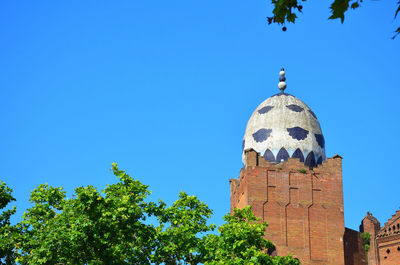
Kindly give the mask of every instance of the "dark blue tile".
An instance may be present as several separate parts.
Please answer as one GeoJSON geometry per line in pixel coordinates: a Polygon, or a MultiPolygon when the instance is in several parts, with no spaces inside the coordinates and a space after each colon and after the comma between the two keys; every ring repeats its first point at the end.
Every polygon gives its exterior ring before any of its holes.
{"type": "Polygon", "coordinates": [[[312,150],[307,156],[305,161],[305,165],[312,167],[314,167],[316,165],[314,152],[312,150]]]}
{"type": "Polygon", "coordinates": [[[245,144],[245,140],[243,140],[242,143],[242,152],[244,150],[245,144]]]}
{"type": "Polygon", "coordinates": [[[296,112],[300,112],[304,110],[305,109],[297,105],[291,104],[293,105],[287,105],[286,107],[291,110],[296,112]]]}
{"type": "Polygon", "coordinates": [[[289,157],[289,155],[285,148],[282,147],[279,151],[277,155],[276,161],[278,162],[278,163],[282,161],[282,160],[287,161],[289,157]]]}
{"type": "Polygon", "coordinates": [[[320,156],[317,161],[317,164],[322,164],[322,156],[320,156]]]}
{"type": "Polygon", "coordinates": [[[264,154],[265,159],[270,162],[275,162],[275,158],[273,153],[268,149],[267,149],[264,154]]]}
{"type": "Polygon", "coordinates": [[[291,128],[288,128],[287,131],[288,131],[290,136],[294,139],[300,140],[304,140],[307,136],[309,132],[306,130],[300,127],[295,127],[291,128]]]}
{"type": "Polygon", "coordinates": [[[275,107],[272,106],[266,106],[258,110],[259,115],[260,114],[264,114],[268,112],[273,108],[275,107]]]}
{"type": "Polygon", "coordinates": [[[260,129],[256,132],[252,134],[253,137],[256,142],[262,142],[266,140],[270,135],[272,131],[272,129],[260,129]]]}
{"type": "Polygon", "coordinates": [[[325,142],[324,138],[322,134],[314,134],[317,142],[321,148],[324,148],[325,146],[325,142]]]}
{"type": "Polygon", "coordinates": [[[298,147],[292,155],[292,158],[297,158],[301,161],[299,162],[304,162],[304,156],[302,151],[301,151],[298,147]]]}

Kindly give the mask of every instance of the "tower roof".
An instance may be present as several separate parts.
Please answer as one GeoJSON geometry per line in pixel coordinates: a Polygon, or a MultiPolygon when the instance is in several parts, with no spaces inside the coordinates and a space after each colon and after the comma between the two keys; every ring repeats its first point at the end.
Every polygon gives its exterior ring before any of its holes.
{"type": "Polygon", "coordinates": [[[271,162],[278,162],[285,161],[290,157],[297,158],[306,165],[312,167],[326,160],[325,151],[325,142],[319,122],[316,116],[308,106],[301,100],[291,95],[283,92],[286,87],[284,70],[282,69],[280,73],[280,81],[278,85],[282,92],[267,99],[258,106],[248,121],[243,141],[243,148],[242,159],[245,164],[244,150],[253,149],[265,157],[265,159],[271,162]]]}

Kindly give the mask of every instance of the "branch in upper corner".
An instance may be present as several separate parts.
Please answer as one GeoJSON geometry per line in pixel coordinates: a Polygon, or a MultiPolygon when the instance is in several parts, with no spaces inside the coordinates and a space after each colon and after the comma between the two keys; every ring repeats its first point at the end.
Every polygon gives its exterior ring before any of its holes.
{"type": "MultiPolygon", "coordinates": [[[[398,5],[397,10],[396,10],[394,18],[396,19],[398,14],[400,11],[400,1],[397,2],[398,5]]],[[[395,35],[391,38],[394,39],[398,36],[396,35],[399,35],[400,33],[400,27],[398,27],[395,32],[395,35]]]]}
{"type": "Polygon", "coordinates": [[[391,38],[394,40],[400,33],[400,28],[399,26],[395,32],[395,35],[391,38]]]}
{"type": "MultiPolygon", "coordinates": [[[[267,17],[268,25],[275,23],[279,25],[283,25],[287,22],[288,23],[294,23],[298,17],[298,13],[302,13],[303,8],[302,3],[308,0],[271,0],[274,7],[272,12],[274,16],[267,17]]],[[[364,0],[333,0],[333,2],[329,7],[332,13],[329,19],[336,19],[340,18],[342,24],[344,22],[345,14],[349,9],[356,9],[360,7],[364,0]]],[[[400,12],[400,0],[398,0],[397,4],[398,6],[395,12],[395,20],[400,12]]],[[[394,39],[400,34],[400,27],[395,30],[395,35],[391,38],[394,39]]],[[[286,26],[283,26],[281,30],[286,31],[286,26]]]]}

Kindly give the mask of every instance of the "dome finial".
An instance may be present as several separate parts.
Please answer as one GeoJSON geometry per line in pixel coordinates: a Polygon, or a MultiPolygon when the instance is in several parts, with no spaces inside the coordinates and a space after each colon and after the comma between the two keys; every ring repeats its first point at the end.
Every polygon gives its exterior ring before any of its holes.
{"type": "Polygon", "coordinates": [[[278,87],[281,91],[283,93],[287,86],[285,80],[286,80],[285,75],[285,73],[284,68],[281,68],[279,80],[280,82],[278,83],[278,87]]]}

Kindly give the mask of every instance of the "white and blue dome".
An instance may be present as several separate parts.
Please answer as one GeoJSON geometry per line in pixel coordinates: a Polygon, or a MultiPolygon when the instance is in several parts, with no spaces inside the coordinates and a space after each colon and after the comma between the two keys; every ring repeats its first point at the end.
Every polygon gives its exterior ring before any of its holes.
{"type": "Polygon", "coordinates": [[[259,105],[250,118],[247,125],[243,141],[243,150],[242,157],[243,163],[245,163],[244,150],[252,149],[264,156],[266,160],[277,163],[285,161],[289,158],[297,158],[308,166],[313,167],[321,163],[326,160],[325,151],[325,142],[318,119],[309,107],[301,100],[291,95],[283,92],[286,87],[284,72],[282,69],[279,86],[282,92],[267,99],[259,105]]]}

